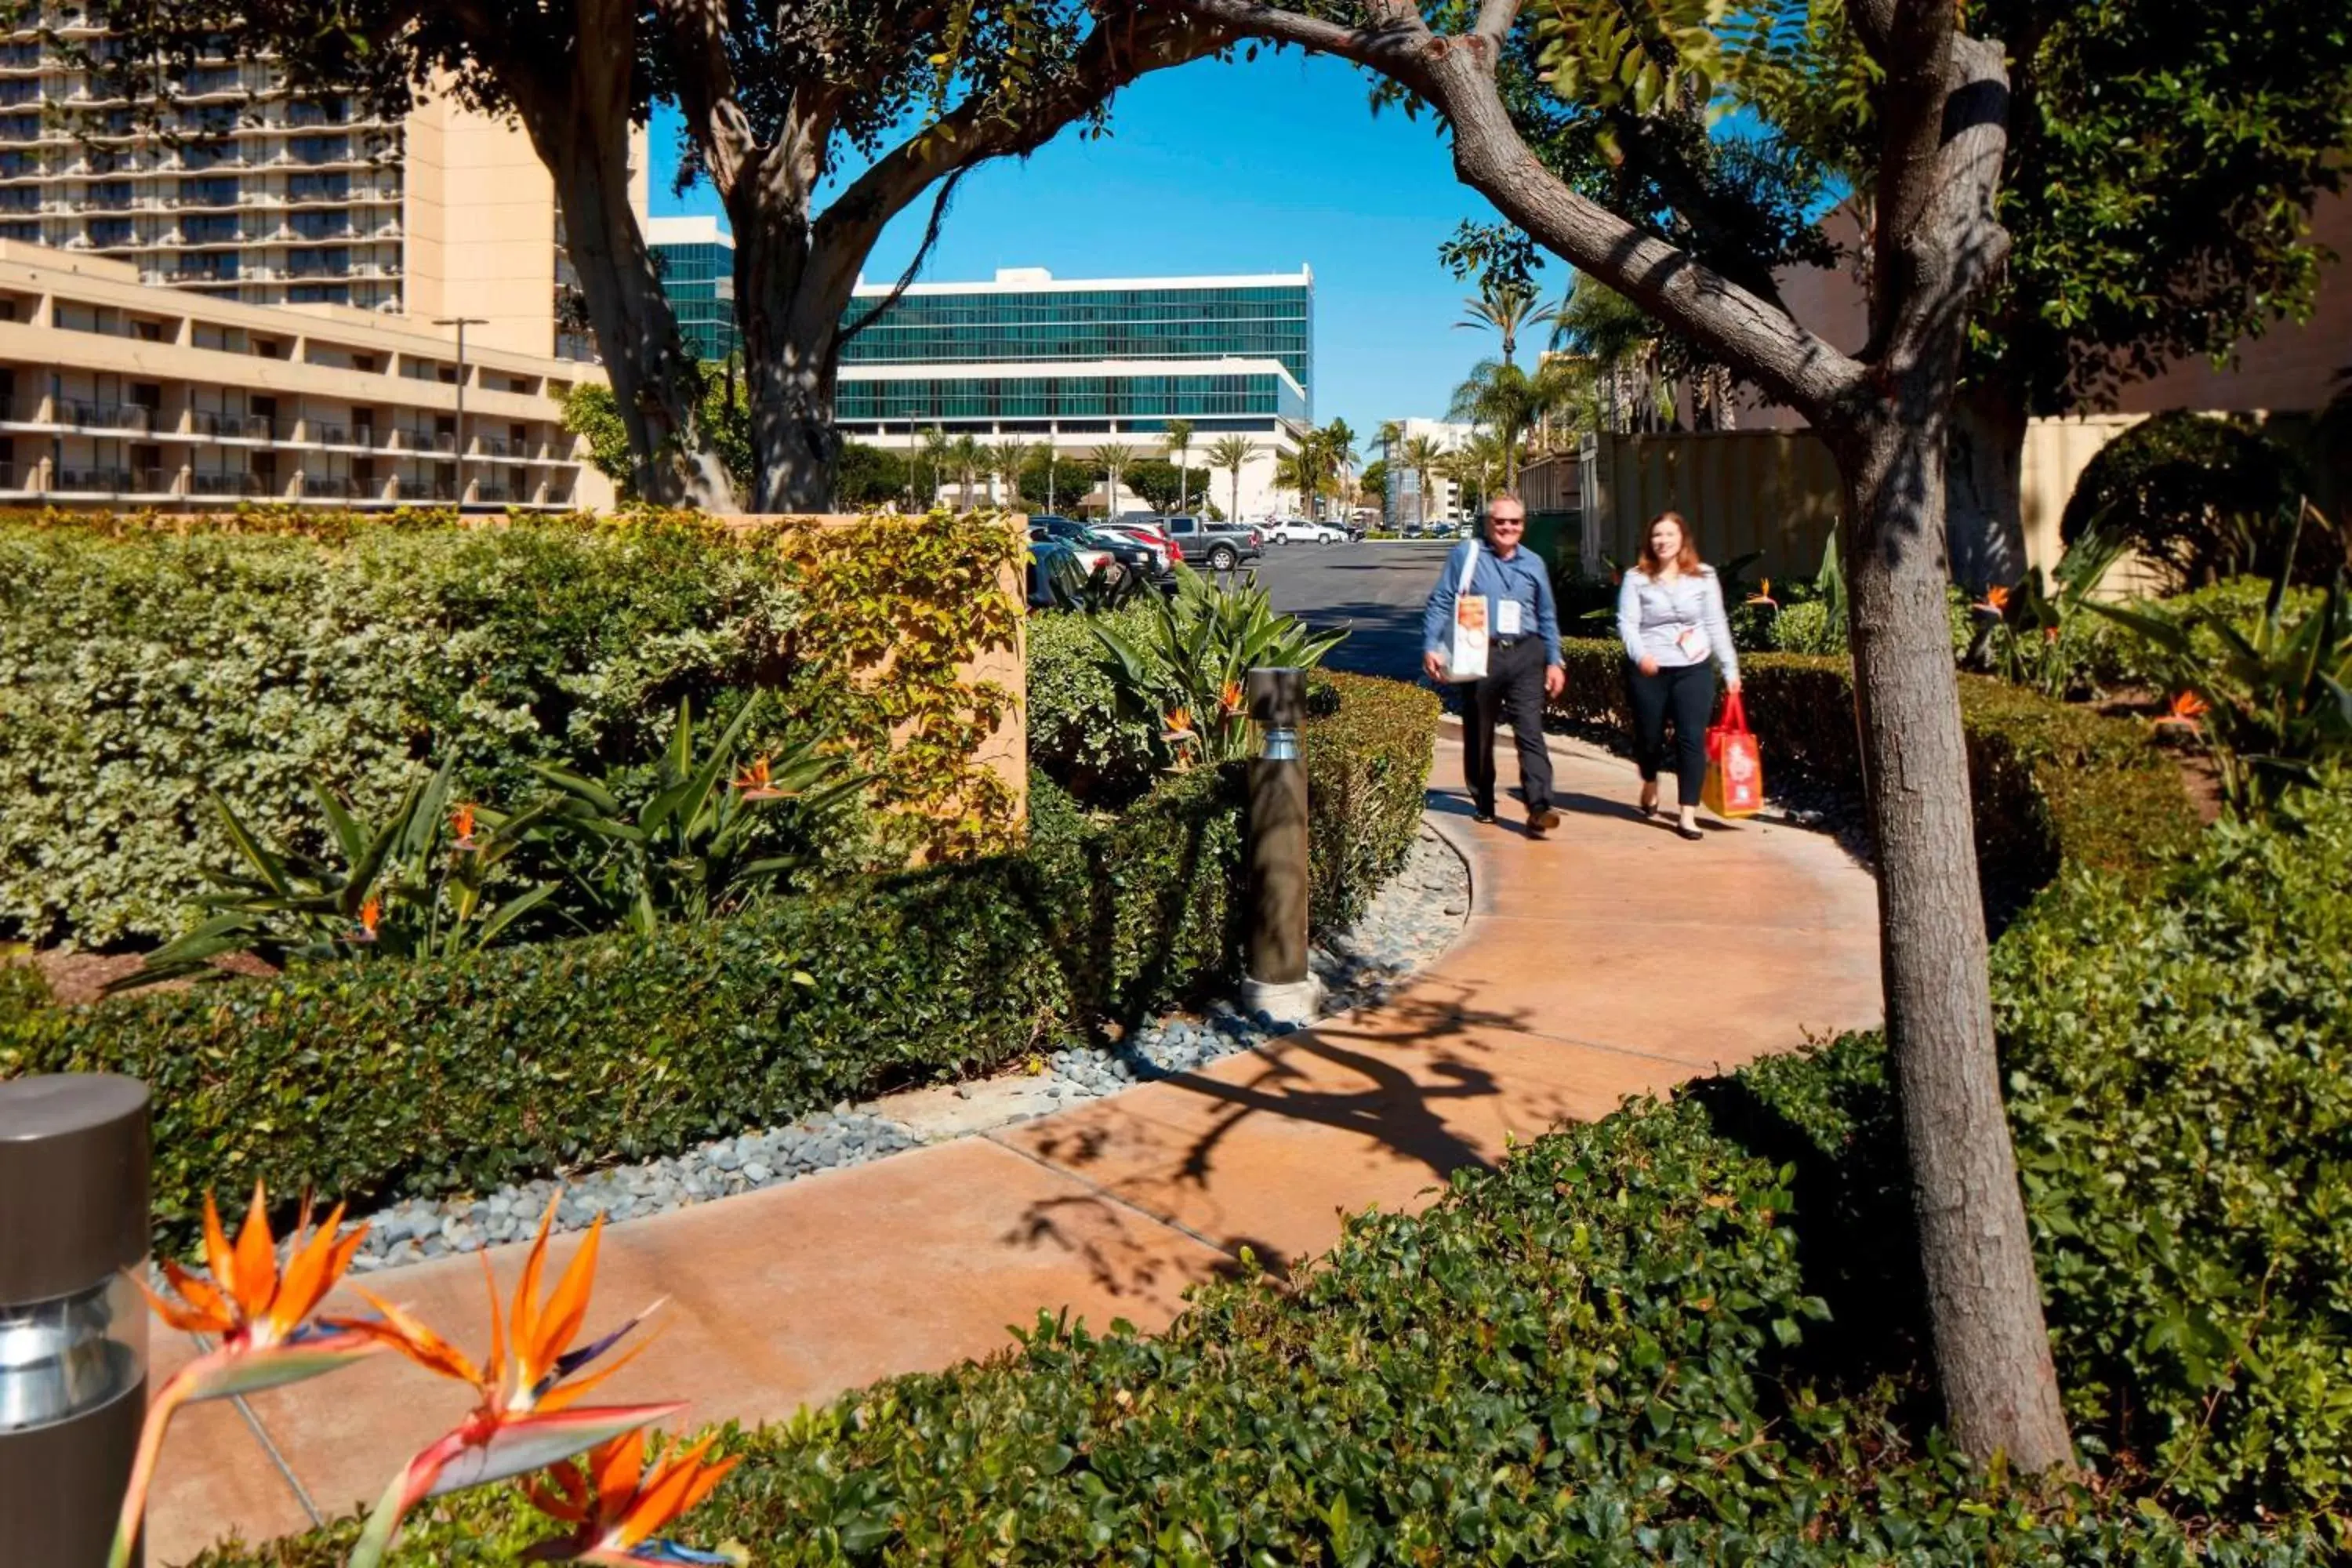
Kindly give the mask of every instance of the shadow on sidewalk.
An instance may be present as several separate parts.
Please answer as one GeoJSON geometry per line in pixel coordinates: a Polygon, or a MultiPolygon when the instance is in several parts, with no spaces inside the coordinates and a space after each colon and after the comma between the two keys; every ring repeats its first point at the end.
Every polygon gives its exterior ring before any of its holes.
{"type": "MultiPolygon", "coordinates": [[[[1352,1133],[1403,1160],[1424,1165],[1437,1183],[1464,1168],[1490,1166],[1489,1155],[1447,1125],[1441,1105],[1494,1098],[1504,1092],[1494,1073],[1475,1062],[1477,1030],[1526,1032],[1532,1020],[1525,1014],[1476,1008],[1465,997],[1407,995],[1383,1005],[1362,1037],[1380,1050],[1350,1048],[1350,1021],[1341,1017],[1252,1055],[1223,1058],[1223,1067],[1242,1069],[1234,1081],[1200,1072],[1175,1075],[1160,1081],[1210,1103],[1208,1122],[1192,1132],[1176,1165],[1157,1172],[1177,1185],[1207,1192],[1217,1177],[1220,1152],[1256,1118],[1308,1123],[1352,1133]],[[1417,1063],[1417,1073],[1399,1064],[1399,1057],[1417,1063]]],[[[1061,1230],[1058,1215],[1071,1204],[1103,1204],[1100,1196],[1041,1201],[1031,1205],[1017,1237],[1034,1246],[1051,1242],[1090,1258],[1099,1283],[1117,1293],[1149,1289],[1157,1274],[1124,1274],[1118,1259],[1061,1230]]],[[[1082,1116],[1034,1142],[1036,1154],[1081,1175],[1114,1158],[1112,1124],[1082,1116]]],[[[1232,1255],[1249,1247],[1258,1267],[1279,1279],[1290,1277],[1285,1248],[1251,1235],[1233,1233],[1201,1237],[1232,1255]]],[[[1171,1223],[1181,1223],[1139,1194],[1120,1197],[1171,1223]]],[[[1108,1188],[1132,1185],[1134,1172],[1105,1174],[1108,1188]]],[[[1223,1275],[1239,1271],[1238,1261],[1217,1269],[1223,1275]]]]}

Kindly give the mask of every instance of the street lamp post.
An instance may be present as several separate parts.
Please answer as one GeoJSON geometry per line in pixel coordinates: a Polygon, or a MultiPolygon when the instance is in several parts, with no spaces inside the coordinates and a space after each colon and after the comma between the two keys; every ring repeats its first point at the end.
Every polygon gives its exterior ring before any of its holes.
{"type": "Polygon", "coordinates": [[[455,326],[456,331],[456,349],[457,371],[456,415],[457,431],[457,451],[456,503],[458,510],[462,512],[466,488],[465,458],[467,442],[464,424],[465,404],[465,389],[467,370],[465,350],[465,331],[467,325],[488,324],[488,319],[454,316],[447,318],[436,318],[433,324],[455,326]]]}

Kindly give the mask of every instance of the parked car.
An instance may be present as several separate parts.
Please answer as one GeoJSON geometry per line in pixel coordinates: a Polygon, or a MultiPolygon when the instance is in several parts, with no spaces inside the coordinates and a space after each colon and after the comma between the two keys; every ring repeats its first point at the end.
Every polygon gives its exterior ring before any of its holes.
{"type": "Polygon", "coordinates": [[[1265,530],[1265,538],[1271,543],[1328,543],[1347,542],[1349,537],[1346,530],[1337,524],[1299,519],[1286,519],[1272,523],[1265,530]]]}
{"type": "Polygon", "coordinates": [[[1228,572],[1244,561],[1258,559],[1263,556],[1264,536],[1258,529],[1232,524],[1217,523],[1194,516],[1171,516],[1163,519],[1164,531],[1181,548],[1185,561],[1220,572],[1228,572]]]}
{"type": "Polygon", "coordinates": [[[1152,521],[1121,521],[1095,526],[1095,532],[1129,539],[1144,545],[1154,552],[1156,570],[1164,576],[1172,576],[1172,567],[1183,559],[1181,547],[1152,521]]]}
{"type": "Polygon", "coordinates": [[[1081,565],[1090,573],[1098,560],[1114,562],[1122,569],[1150,580],[1167,574],[1153,548],[1135,539],[1086,526],[1069,519],[1048,514],[1032,516],[1029,523],[1032,541],[1048,537],[1066,542],[1081,552],[1081,565]],[[1085,558],[1092,552],[1096,559],[1085,558]]]}

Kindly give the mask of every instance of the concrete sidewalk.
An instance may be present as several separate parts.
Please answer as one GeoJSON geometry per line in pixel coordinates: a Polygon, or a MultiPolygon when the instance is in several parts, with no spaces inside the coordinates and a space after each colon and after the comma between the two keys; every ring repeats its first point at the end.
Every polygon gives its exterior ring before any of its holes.
{"type": "MultiPolygon", "coordinates": [[[[1200,1071],[996,1131],[608,1229],[589,1332],[664,1296],[658,1340],[607,1387],[613,1400],[692,1398],[688,1422],[775,1419],[877,1378],[995,1353],[1042,1310],[1158,1329],[1178,1313],[1187,1286],[1239,1269],[1242,1249],[1277,1272],[1329,1247],[1345,1211],[1423,1204],[1453,1170],[1492,1161],[1564,1119],[1595,1119],[1636,1095],[1880,1018],[1874,888],[1829,837],[1762,823],[1725,827],[1695,845],[1636,816],[1632,768],[1590,747],[1554,742],[1562,826],[1538,842],[1513,821],[1475,826],[1460,789],[1458,731],[1441,743],[1429,816],[1470,861],[1473,910],[1460,942],[1391,1002],[1200,1071]]],[[[322,1381],[182,1415],[154,1491],[150,1561],[175,1563],[233,1528],[251,1540],[295,1531],[376,1497],[400,1461],[463,1415],[466,1392],[387,1357],[322,1381]]],[[[372,1275],[367,1283],[478,1353],[488,1333],[482,1264],[467,1256],[372,1275]]],[[[190,1353],[183,1337],[157,1324],[156,1361],[164,1371],[190,1353]]],[[[502,1291],[510,1291],[521,1248],[488,1254],[502,1291]]],[[[551,1245],[560,1263],[578,1237],[551,1245]]]]}

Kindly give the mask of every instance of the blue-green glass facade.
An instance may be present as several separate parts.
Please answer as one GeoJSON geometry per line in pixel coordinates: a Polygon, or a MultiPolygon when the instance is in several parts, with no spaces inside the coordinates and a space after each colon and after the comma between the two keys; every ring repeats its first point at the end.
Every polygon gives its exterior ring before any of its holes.
{"type": "Polygon", "coordinates": [[[835,417],[844,424],[1055,421],[1066,426],[1117,420],[1121,429],[1157,430],[1169,417],[1189,417],[1198,430],[1263,428],[1269,419],[1307,420],[1307,406],[1297,389],[1276,374],[1102,374],[867,379],[844,373],[836,392],[835,417]]]}
{"type": "Polygon", "coordinates": [[[740,350],[740,340],[732,300],[733,249],[725,244],[698,243],[657,243],[651,247],[660,258],[663,289],[670,302],[688,350],[703,360],[722,360],[740,350]]]}
{"type": "MultiPolygon", "coordinates": [[[[1031,290],[908,292],[845,346],[843,365],[983,363],[1243,357],[1278,360],[1302,387],[1312,387],[1312,287],[1303,277],[1298,282],[1221,284],[1205,280],[1164,286],[1105,285],[1031,290]]],[[[871,308],[871,300],[859,300],[850,310],[853,320],[871,308]]]]}

